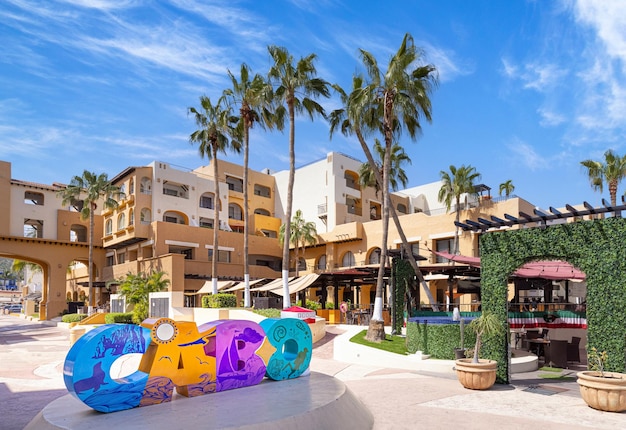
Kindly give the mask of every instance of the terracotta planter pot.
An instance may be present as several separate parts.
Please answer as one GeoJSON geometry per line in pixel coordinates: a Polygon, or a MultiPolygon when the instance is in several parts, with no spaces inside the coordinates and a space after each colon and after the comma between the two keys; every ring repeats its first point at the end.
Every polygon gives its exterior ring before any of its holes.
{"type": "Polygon", "coordinates": [[[472,358],[467,358],[463,359],[459,359],[455,361],[455,367],[458,380],[465,388],[476,390],[485,390],[490,388],[494,384],[496,379],[497,361],[480,359],[478,363],[472,363],[472,358]]]}
{"type": "Polygon", "coordinates": [[[584,401],[591,407],[598,410],[610,412],[619,412],[626,411],[626,374],[611,372],[604,372],[604,377],[600,376],[600,372],[594,371],[584,371],[577,374],[581,395],[584,401]]]}

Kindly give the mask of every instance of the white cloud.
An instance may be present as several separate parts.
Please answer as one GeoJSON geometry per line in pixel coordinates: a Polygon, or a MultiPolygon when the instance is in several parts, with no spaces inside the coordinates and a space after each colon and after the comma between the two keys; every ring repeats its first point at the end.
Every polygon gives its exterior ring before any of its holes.
{"type": "Polygon", "coordinates": [[[544,108],[539,108],[537,111],[541,118],[540,123],[543,126],[557,126],[563,124],[566,120],[565,116],[555,111],[544,108]]]}
{"type": "Polygon", "coordinates": [[[536,152],[534,148],[528,144],[517,138],[515,138],[511,143],[507,144],[508,149],[512,152],[516,161],[516,165],[520,163],[527,167],[529,170],[534,171],[545,169],[550,165],[549,161],[536,152]]]}

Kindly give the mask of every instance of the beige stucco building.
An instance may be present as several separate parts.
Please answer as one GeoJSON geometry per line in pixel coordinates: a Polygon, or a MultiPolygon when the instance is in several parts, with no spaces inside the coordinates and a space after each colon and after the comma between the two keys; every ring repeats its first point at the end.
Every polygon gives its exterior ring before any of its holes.
{"type": "MultiPolygon", "coordinates": [[[[109,179],[125,193],[116,210],[100,212],[96,219],[94,266],[97,302],[104,305],[109,296],[108,282],[132,273],[162,270],[171,281],[169,288],[176,306],[200,306],[198,296],[194,295],[210,278],[214,212],[218,198],[221,203],[217,270],[220,280],[243,280],[243,187],[248,186],[250,214],[249,256],[251,280],[280,277],[282,252],[277,235],[284,218],[288,172],[250,171],[248,184],[243,184],[243,167],[220,159],[218,178],[214,178],[212,164],[189,171],[178,170],[165,162],[155,161],[146,166],[130,167],[109,179]],[[219,196],[214,195],[215,180],[219,186],[219,196]]],[[[300,260],[300,274],[341,272],[350,269],[377,266],[382,245],[381,198],[372,187],[360,187],[358,175],[361,161],[333,151],[319,161],[297,168],[295,177],[293,211],[301,209],[305,220],[315,222],[318,235],[317,243],[307,247],[300,260]]],[[[62,184],[42,185],[11,178],[11,163],[0,161],[0,200],[8,203],[8,210],[0,211],[0,256],[36,262],[43,267],[43,297],[41,315],[44,319],[54,317],[67,308],[66,301],[86,281],[88,222],[81,220],[75,208],[62,206],[56,195],[62,184]]],[[[436,182],[394,193],[391,200],[398,213],[405,234],[416,253],[428,259],[420,263],[429,266],[446,263],[437,259],[429,250],[451,250],[455,232],[453,207],[449,214],[436,197],[441,183],[436,182]]],[[[533,211],[534,205],[520,198],[495,198],[484,192],[480,197],[469,198],[460,215],[461,220],[483,218],[533,211]]],[[[365,306],[373,301],[374,285],[360,285],[358,289],[343,285],[314,286],[307,291],[310,299],[319,300],[320,288],[328,288],[327,301],[336,296],[333,288],[339,288],[337,296],[365,306]]],[[[478,257],[478,233],[460,231],[460,254],[478,257]]],[[[446,281],[434,279],[428,285],[437,301],[445,302],[446,281]]],[[[387,248],[393,249],[401,247],[395,224],[391,220],[387,248]]],[[[457,300],[470,301],[476,299],[468,295],[457,300]]]]}

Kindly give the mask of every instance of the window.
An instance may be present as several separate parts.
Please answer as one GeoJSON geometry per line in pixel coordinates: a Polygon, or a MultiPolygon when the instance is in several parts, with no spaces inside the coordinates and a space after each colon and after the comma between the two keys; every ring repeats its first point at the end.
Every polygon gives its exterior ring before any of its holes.
{"type": "Polygon", "coordinates": [[[125,263],[126,259],[126,257],[125,253],[118,253],[117,257],[118,263],[118,264],[122,264],[125,263]]]}
{"type": "Polygon", "coordinates": [[[193,248],[182,248],[178,247],[170,246],[169,251],[169,253],[183,254],[187,260],[192,260],[193,258],[193,248]]]}
{"type": "Polygon", "coordinates": [[[152,220],[151,219],[151,210],[147,208],[142,208],[140,215],[140,220],[141,224],[150,224],[152,220]]]}
{"type": "Polygon", "coordinates": [[[152,182],[150,178],[146,177],[142,177],[140,185],[140,193],[145,194],[151,194],[151,184],[152,182]]]}
{"type": "Polygon", "coordinates": [[[326,270],[326,255],[322,255],[318,260],[317,265],[318,266],[316,266],[318,270],[326,270]]]}
{"type": "Polygon", "coordinates": [[[207,228],[213,228],[214,222],[214,221],[215,220],[204,217],[200,217],[199,224],[200,227],[207,228]]]}
{"type": "Polygon", "coordinates": [[[358,200],[352,197],[346,197],[347,212],[351,214],[360,215],[362,215],[362,212],[360,204],[358,200]]]}
{"type": "Polygon", "coordinates": [[[124,183],[119,187],[120,193],[120,195],[124,196],[126,193],[126,184],[124,183]]]}
{"type": "Polygon", "coordinates": [[[184,184],[180,184],[168,181],[164,181],[163,186],[163,194],[169,196],[181,198],[188,199],[188,191],[189,187],[184,184]]]}
{"type": "Polygon", "coordinates": [[[43,238],[43,220],[29,219],[24,219],[24,237],[37,238],[43,238]]]}
{"type": "Polygon", "coordinates": [[[354,254],[350,251],[349,251],[344,254],[342,261],[342,266],[344,267],[348,267],[355,266],[355,259],[354,254]]]}
{"type": "Polygon", "coordinates": [[[231,203],[228,208],[229,212],[229,219],[240,220],[242,220],[242,211],[240,207],[236,204],[235,203],[231,203]]]}
{"type": "Polygon", "coordinates": [[[374,248],[376,249],[372,250],[369,256],[368,260],[368,264],[379,264],[380,262],[381,249],[379,248],[374,248]]]}
{"type": "Polygon", "coordinates": [[[128,224],[129,226],[133,226],[134,224],[134,210],[132,207],[129,212],[129,220],[128,224]]]}
{"type": "Polygon", "coordinates": [[[271,197],[271,192],[270,188],[259,184],[255,184],[254,187],[254,194],[258,196],[269,198],[271,197]]]}
{"type": "Polygon", "coordinates": [[[129,192],[131,195],[134,194],[134,178],[131,178],[129,184],[129,192]]]}
{"type": "Polygon", "coordinates": [[[277,232],[272,230],[261,229],[260,231],[264,236],[272,238],[277,238],[277,232]]]}
{"type": "Polygon", "coordinates": [[[346,171],[344,175],[344,177],[346,181],[346,186],[353,189],[358,190],[360,190],[360,187],[358,183],[358,176],[355,172],[347,171],[346,171]]]}
{"type": "Polygon", "coordinates": [[[230,191],[243,192],[243,183],[242,179],[230,176],[226,176],[226,182],[230,191]]]}
{"type": "MultiPolygon", "coordinates": [[[[437,252],[444,252],[453,253],[454,239],[443,239],[435,241],[435,248],[437,252]]],[[[449,261],[443,257],[437,256],[435,263],[443,263],[449,261]]]]}
{"type": "MultiPolygon", "coordinates": [[[[221,250],[219,250],[217,256],[218,262],[226,263],[230,263],[231,261],[231,251],[221,250]]],[[[213,254],[213,249],[209,249],[208,252],[208,257],[212,262],[213,254]]]]}
{"type": "Polygon", "coordinates": [[[254,210],[254,213],[258,215],[271,216],[270,212],[268,210],[260,208],[258,208],[254,210]]]}
{"type": "Polygon", "coordinates": [[[112,219],[108,219],[105,224],[105,235],[108,236],[112,234],[112,219]]]}
{"type": "Polygon", "coordinates": [[[407,213],[407,209],[406,205],[402,203],[398,203],[397,208],[397,212],[405,214],[407,213]]]}
{"type": "Polygon", "coordinates": [[[298,269],[299,271],[303,271],[306,270],[306,261],[304,258],[300,257],[298,261],[298,269]]]}
{"type": "Polygon", "coordinates": [[[42,193],[30,191],[26,191],[24,197],[24,203],[28,204],[39,205],[44,205],[44,196],[42,193]]]}
{"type": "Polygon", "coordinates": [[[126,224],[125,213],[122,213],[118,215],[117,224],[117,229],[118,231],[123,230],[126,226],[126,224]]]}
{"type": "Polygon", "coordinates": [[[166,222],[180,224],[186,224],[185,218],[180,214],[172,211],[168,211],[164,213],[163,217],[163,221],[166,222]]]}
{"type": "Polygon", "coordinates": [[[105,265],[109,267],[114,265],[114,256],[112,255],[108,255],[110,256],[106,256],[106,260],[105,265]]]}
{"type": "Polygon", "coordinates": [[[199,207],[201,208],[214,209],[214,194],[212,193],[204,193],[200,198],[199,207]]]}
{"type": "Polygon", "coordinates": [[[80,242],[84,243],[88,241],[87,238],[87,229],[85,226],[77,224],[73,224],[71,227],[70,236],[70,240],[73,242],[80,242]]]}

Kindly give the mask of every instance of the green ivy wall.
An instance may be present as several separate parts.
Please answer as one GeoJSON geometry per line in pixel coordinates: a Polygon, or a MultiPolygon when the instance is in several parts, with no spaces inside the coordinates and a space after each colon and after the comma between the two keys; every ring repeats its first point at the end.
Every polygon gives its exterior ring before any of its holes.
{"type": "MultiPolygon", "coordinates": [[[[624,372],[626,365],[626,220],[619,218],[608,218],[603,220],[585,221],[550,226],[545,228],[533,228],[485,233],[480,236],[482,309],[496,313],[503,323],[507,325],[507,277],[526,262],[538,260],[565,260],[586,273],[587,297],[588,351],[593,347],[608,353],[607,370],[624,372]]],[[[487,339],[481,351],[481,357],[498,360],[498,382],[508,383],[507,338],[503,335],[498,338],[487,339]]]]}

